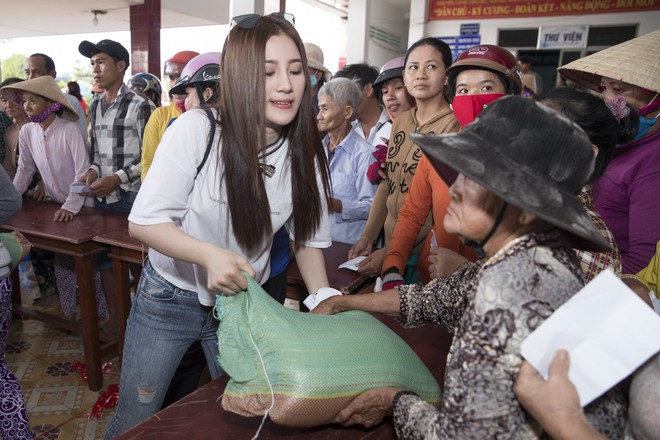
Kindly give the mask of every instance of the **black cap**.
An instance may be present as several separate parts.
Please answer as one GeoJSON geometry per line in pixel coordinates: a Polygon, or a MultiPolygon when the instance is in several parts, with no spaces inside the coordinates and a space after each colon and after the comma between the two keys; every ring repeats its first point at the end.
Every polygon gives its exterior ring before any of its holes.
{"type": "Polygon", "coordinates": [[[116,41],[105,39],[96,44],[94,44],[86,40],[80,43],[79,48],[79,52],[84,56],[88,58],[92,57],[94,53],[105,53],[117,59],[125,61],[127,68],[129,65],[129,54],[125,47],[116,41]]]}

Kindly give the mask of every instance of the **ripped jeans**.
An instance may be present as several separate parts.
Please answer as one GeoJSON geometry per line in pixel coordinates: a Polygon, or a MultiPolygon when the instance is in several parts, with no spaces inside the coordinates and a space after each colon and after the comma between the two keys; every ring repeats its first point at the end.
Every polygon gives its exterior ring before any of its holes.
{"type": "Polygon", "coordinates": [[[105,435],[106,440],[111,439],[150,417],[159,410],[173,375],[183,355],[193,341],[200,340],[213,380],[224,373],[218,363],[217,328],[218,322],[213,316],[212,308],[200,305],[197,293],[178,288],[159,275],[147,260],[144,267],[127,323],[121,372],[119,404],[105,435]]]}

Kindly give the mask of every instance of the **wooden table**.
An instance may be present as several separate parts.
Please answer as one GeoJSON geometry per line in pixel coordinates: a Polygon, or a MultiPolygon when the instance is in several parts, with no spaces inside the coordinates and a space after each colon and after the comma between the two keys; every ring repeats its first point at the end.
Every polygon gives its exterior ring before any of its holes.
{"type": "Polygon", "coordinates": [[[127,227],[95,236],[94,241],[109,246],[110,250],[109,256],[112,260],[113,282],[115,290],[115,297],[117,324],[117,340],[120,366],[122,359],[126,324],[131,307],[130,280],[129,268],[131,264],[136,271],[133,275],[137,285],[139,279],[141,267],[147,256],[148,247],[130,236],[127,227]]]}
{"type": "Polygon", "coordinates": [[[47,322],[52,325],[82,334],[89,389],[95,391],[101,389],[103,380],[101,366],[103,357],[112,353],[115,348],[116,338],[112,335],[99,333],[95,292],[93,256],[106,250],[106,246],[93,241],[94,236],[126,227],[128,215],[93,208],[85,207],[70,222],[53,222],[54,212],[61,208],[60,204],[48,202],[39,203],[29,198],[24,198],[22,209],[1,226],[6,230],[20,231],[35,247],[74,257],[80,304],[81,322],[70,321],[41,312],[21,304],[20,283],[14,283],[13,300],[13,307],[16,314],[32,317],[47,322]]]}
{"type": "MultiPolygon", "coordinates": [[[[348,269],[338,269],[339,266],[348,260],[347,255],[352,245],[336,242],[331,247],[323,249],[326,270],[330,286],[345,294],[351,294],[357,292],[372,281],[370,277],[358,273],[348,269]]],[[[287,268],[287,297],[301,301],[305,299],[308,293],[301,275],[294,258],[287,268]]]]}
{"type": "MultiPolygon", "coordinates": [[[[228,378],[226,375],[204,386],[116,438],[118,440],[171,440],[184,438],[199,440],[234,439],[248,439],[253,437],[261,422],[261,417],[243,417],[223,410],[219,397],[223,394],[228,378]]],[[[383,424],[373,429],[355,428],[344,428],[339,425],[328,425],[315,428],[289,428],[276,425],[268,419],[264,425],[260,434],[259,439],[342,440],[356,440],[360,439],[379,440],[394,440],[396,436],[391,418],[383,424]]],[[[440,384],[444,384],[444,368],[451,341],[451,335],[444,329],[428,325],[414,329],[402,329],[389,316],[377,316],[404,339],[413,349],[422,360],[440,384]]]]}

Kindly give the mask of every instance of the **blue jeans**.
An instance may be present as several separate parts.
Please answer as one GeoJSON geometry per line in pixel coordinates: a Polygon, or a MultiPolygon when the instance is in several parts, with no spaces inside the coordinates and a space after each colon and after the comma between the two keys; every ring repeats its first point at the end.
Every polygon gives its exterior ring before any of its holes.
{"type": "Polygon", "coordinates": [[[159,275],[147,260],[142,272],[135,299],[128,318],[121,371],[119,404],[104,439],[111,439],[153,415],[160,409],[168,387],[181,358],[192,342],[199,340],[204,351],[212,379],[219,377],[223,372],[217,361],[218,356],[217,333],[218,322],[213,315],[212,308],[200,305],[197,293],[178,288],[159,275]]]}

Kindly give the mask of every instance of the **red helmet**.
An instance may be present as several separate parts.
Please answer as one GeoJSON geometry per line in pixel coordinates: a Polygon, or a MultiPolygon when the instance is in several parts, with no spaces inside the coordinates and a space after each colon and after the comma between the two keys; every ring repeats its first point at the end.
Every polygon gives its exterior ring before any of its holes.
{"type": "Polygon", "coordinates": [[[461,53],[453,64],[445,70],[451,89],[455,88],[456,75],[461,71],[473,68],[479,69],[483,68],[494,71],[501,74],[514,86],[511,90],[514,94],[520,94],[523,87],[522,71],[515,57],[508,50],[496,45],[478,45],[470,48],[461,53]]]}
{"type": "Polygon", "coordinates": [[[164,76],[167,77],[171,75],[178,78],[186,64],[200,53],[193,51],[181,51],[178,52],[164,63],[164,76]]]}

